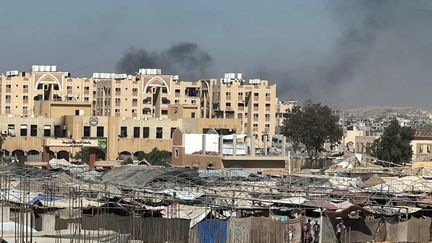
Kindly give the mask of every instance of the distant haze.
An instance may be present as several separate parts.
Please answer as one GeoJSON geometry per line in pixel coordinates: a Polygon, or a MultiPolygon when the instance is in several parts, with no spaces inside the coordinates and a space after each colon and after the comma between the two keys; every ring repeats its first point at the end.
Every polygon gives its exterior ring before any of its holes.
{"type": "Polygon", "coordinates": [[[245,2],[224,0],[216,1],[147,1],[135,0],[125,1],[105,0],[103,4],[97,1],[62,1],[48,0],[27,2],[9,1],[0,4],[0,27],[2,31],[0,73],[13,69],[28,70],[32,64],[56,64],[59,70],[70,71],[73,76],[89,76],[93,72],[120,72],[133,73],[139,68],[161,68],[164,73],[179,74],[181,79],[220,78],[224,72],[242,72],[246,78],[258,78],[267,79],[278,85],[278,96],[282,99],[310,100],[325,103],[337,108],[373,105],[431,107],[430,89],[432,78],[432,30],[432,0],[364,0],[354,1],[340,0],[318,1],[290,0],[269,2],[254,0],[245,2]]]}

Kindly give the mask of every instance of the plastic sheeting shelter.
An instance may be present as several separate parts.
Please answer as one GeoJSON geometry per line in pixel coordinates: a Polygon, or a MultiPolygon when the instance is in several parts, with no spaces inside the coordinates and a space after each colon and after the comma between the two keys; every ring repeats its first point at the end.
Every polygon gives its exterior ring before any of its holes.
{"type": "Polygon", "coordinates": [[[103,182],[126,187],[137,188],[142,188],[153,182],[162,182],[185,183],[187,184],[192,182],[193,183],[199,180],[199,175],[197,171],[191,169],[185,168],[180,168],[172,167],[166,168],[130,165],[118,167],[108,172],[101,177],[103,182]]]}

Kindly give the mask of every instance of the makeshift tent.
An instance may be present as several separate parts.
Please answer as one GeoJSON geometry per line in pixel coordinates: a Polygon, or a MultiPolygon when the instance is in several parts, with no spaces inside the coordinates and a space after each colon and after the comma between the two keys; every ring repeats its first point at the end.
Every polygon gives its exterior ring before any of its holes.
{"type": "Polygon", "coordinates": [[[370,178],[360,184],[361,188],[367,188],[378,185],[385,183],[385,182],[381,177],[376,174],[375,174],[370,177],[370,178]]]}

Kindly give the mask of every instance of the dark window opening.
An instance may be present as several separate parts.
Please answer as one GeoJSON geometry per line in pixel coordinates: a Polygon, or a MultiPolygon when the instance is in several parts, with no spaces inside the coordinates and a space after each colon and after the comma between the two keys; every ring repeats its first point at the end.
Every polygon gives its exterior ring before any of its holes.
{"type": "Polygon", "coordinates": [[[90,137],[91,135],[91,127],[89,126],[84,126],[83,135],[83,137],[90,137]]]}
{"type": "Polygon", "coordinates": [[[31,125],[30,128],[30,136],[37,136],[37,125],[31,125]]]}
{"type": "Polygon", "coordinates": [[[149,127],[143,127],[143,138],[149,138],[149,127]]]}
{"type": "Polygon", "coordinates": [[[98,126],[97,129],[97,137],[104,137],[104,127],[102,126],[98,126]]]}
{"type": "Polygon", "coordinates": [[[163,136],[163,128],[161,127],[157,127],[156,130],[156,138],[157,138],[161,139],[163,136]]]}
{"type": "Polygon", "coordinates": [[[138,127],[134,127],[134,138],[139,138],[140,136],[140,128],[138,127]]]}

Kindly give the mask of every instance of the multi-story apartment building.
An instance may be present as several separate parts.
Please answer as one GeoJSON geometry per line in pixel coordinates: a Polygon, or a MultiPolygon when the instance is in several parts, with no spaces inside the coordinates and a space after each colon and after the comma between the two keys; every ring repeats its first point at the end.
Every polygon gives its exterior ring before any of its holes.
{"type": "MultiPolygon", "coordinates": [[[[169,114],[174,114],[180,109],[191,118],[231,118],[240,120],[241,128],[234,132],[247,134],[250,136],[254,135],[257,148],[263,146],[263,140],[266,136],[269,142],[275,133],[277,108],[276,85],[266,80],[254,79],[244,80],[241,73],[227,73],[221,80],[180,81],[178,75],[163,74],[160,69],[141,69],[135,74],[94,73],[91,78],[72,78],[69,73],[58,71],[56,66],[45,66],[35,65],[29,72],[9,71],[0,76],[0,114],[32,116],[41,104],[39,101],[63,102],[68,101],[87,103],[91,105],[92,111],[90,115],[126,118],[167,118],[169,114]]],[[[78,109],[75,115],[82,115],[78,109]]]]}
{"type": "Polygon", "coordinates": [[[91,102],[93,101],[93,92],[95,86],[92,79],[84,78],[74,78],[70,77],[69,73],[57,71],[56,66],[44,66],[34,65],[30,72],[9,71],[4,75],[0,75],[0,114],[25,115],[30,115],[34,114],[35,101],[41,100],[91,102]]]}
{"type": "Polygon", "coordinates": [[[262,146],[265,136],[268,140],[275,134],[276,94],[276,84],[270,85],[267,80],[251,79],[247,82],[243,78],[241,73],[227,73],[213,89],[214,94],[213,103],[214,113],[216,117],[231,118],[236,118],[242,120],[243,131],[250,136],[254,135],[258,146],[262,146]]]}

